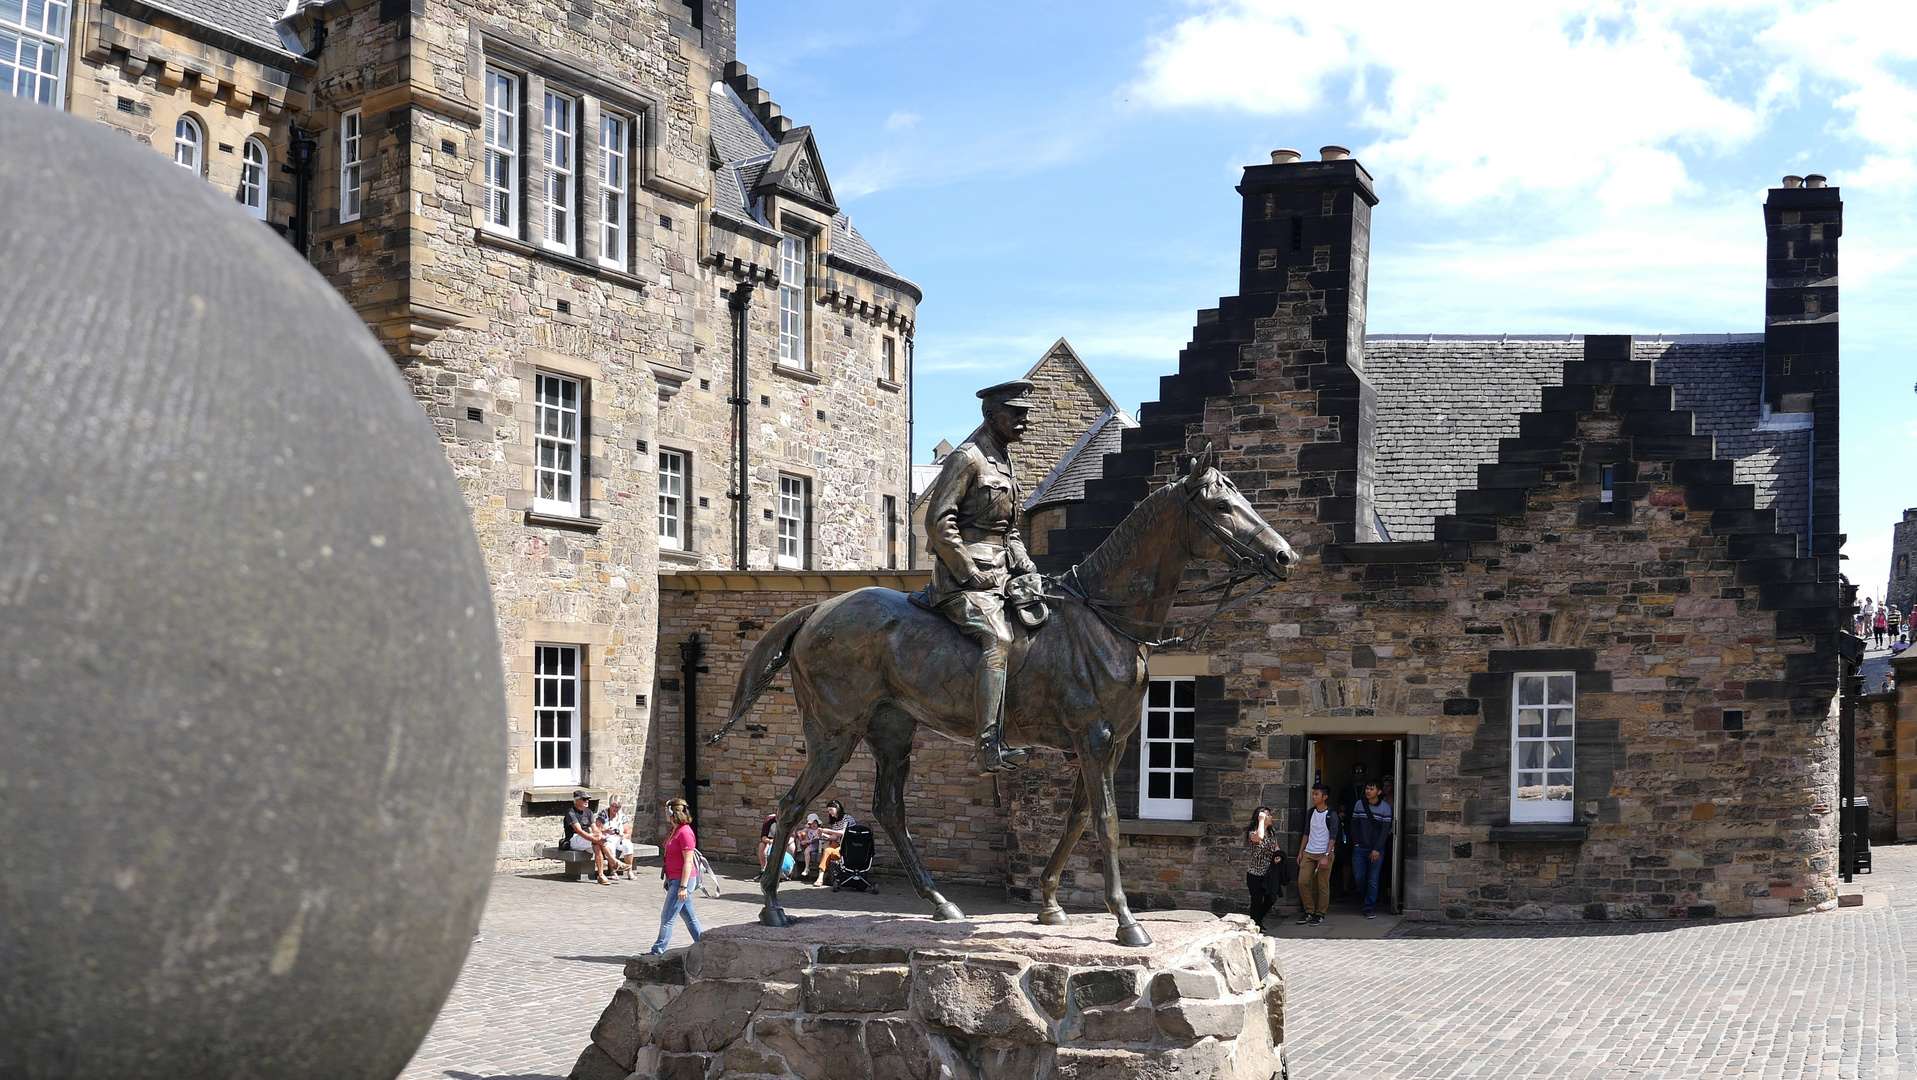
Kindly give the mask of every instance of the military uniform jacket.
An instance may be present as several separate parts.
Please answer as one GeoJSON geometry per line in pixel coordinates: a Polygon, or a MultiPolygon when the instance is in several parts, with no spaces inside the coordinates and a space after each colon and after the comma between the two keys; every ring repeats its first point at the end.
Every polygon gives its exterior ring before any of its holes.
{"type": "Polygon", "coordinates": [[[1008,578],[1036,570],[1023,545],[1016,522],[1020,499],[1019,487],[1008,460],[992,460],[971,441],[952,451],[927,495],[928,544],[937,559],[933,572],[930,602],[937,607],[961,594],[991,593],[1001,597],[1008,578]],[[970,567],[972,581],[962,580],[953,567],[970,567]]]}

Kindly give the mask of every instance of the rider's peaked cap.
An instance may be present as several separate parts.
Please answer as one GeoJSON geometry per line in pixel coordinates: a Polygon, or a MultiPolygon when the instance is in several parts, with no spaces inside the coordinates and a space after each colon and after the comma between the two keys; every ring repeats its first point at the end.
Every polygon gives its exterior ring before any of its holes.
{"type": "Polygon", "coordinates": [[[1036,387],[1034,382],[1024,379],[1016,379],[989,387],[977,392],[977,396],[988,405],[1007,405],[1029,409],[1037,405],[1037,401],[1027,395],[1036,387]]]}

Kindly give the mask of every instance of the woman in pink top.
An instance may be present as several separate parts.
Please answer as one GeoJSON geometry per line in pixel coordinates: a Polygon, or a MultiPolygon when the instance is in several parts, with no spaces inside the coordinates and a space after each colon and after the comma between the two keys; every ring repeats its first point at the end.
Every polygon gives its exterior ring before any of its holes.
{"type": "Polygon", "coordinates": [[[661,955],[667,950],[674,931],[673,918],[682,916],[695,943],[700,939],[702,930],[691,903],[691,891],[697,879],[697,857],[696,838],[692,828],[689,806],[684,799],[674,798],[667,803],[669,821],[675,827],[665,846],[664,866],[666,899],[658,938],[650,951],[651,955],[661,955]]]}

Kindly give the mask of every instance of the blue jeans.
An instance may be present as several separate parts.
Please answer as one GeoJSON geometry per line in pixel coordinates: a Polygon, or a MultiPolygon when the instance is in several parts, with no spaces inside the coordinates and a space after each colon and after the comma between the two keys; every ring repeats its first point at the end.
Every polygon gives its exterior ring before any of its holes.
{"type": "Polygon", "coordinates": [[[692,907],[690,890],[684,900],[679,897],[680,878],[670,878],[665,882],[666,902],[662,916],[659,936],[650,951],[650,955],[661,955],[667,950],[674,932],[674,916],[682,916],[694,942],[698,941],[702,934],[702,928],[692,907]]]}
{"type": "Polygon", "coordinates": [[[1368,910],[1376,905],[1380,884],[1381,873],[1386,864],[1381,851],[1376,862],[1371,858],[1374,850],[1354,845],[1353,872],[1363,900],[1363,907],[1368,910]]]}

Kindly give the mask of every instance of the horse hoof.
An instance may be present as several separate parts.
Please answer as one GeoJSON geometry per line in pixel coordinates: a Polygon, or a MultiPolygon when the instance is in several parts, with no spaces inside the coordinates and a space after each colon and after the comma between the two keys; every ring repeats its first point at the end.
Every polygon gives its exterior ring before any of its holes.
{"type": "Polygon", "coordinates": [[[1116,939],[1119,944],[1130,947],[1142,947],[1152,945],[1152,940],[1148,933],[1137,923],[1120,926],[1116,939]]]}
{"type": "Polygon", "coordinates": [[[778,928],[784,928],[789,926],[791,921],[782,909],[775,906],[769,906],[762,908],[759,917],[759,922],[763,925],[778,928]]]}
{"type": "Polygon", "coordinates": [[[965,918],[961,910],[954,904],[948,901],[937,905],[933,916],[935,921],[959,921],[965,918]]]}
{"type": "Polygon", "coordinates": [[[1061,926],[1070,924],[1069,916],[1059,907],[1049,907],[1044,909],[1038,914],[1037,923],[1042,925],[1061,926]]]}

